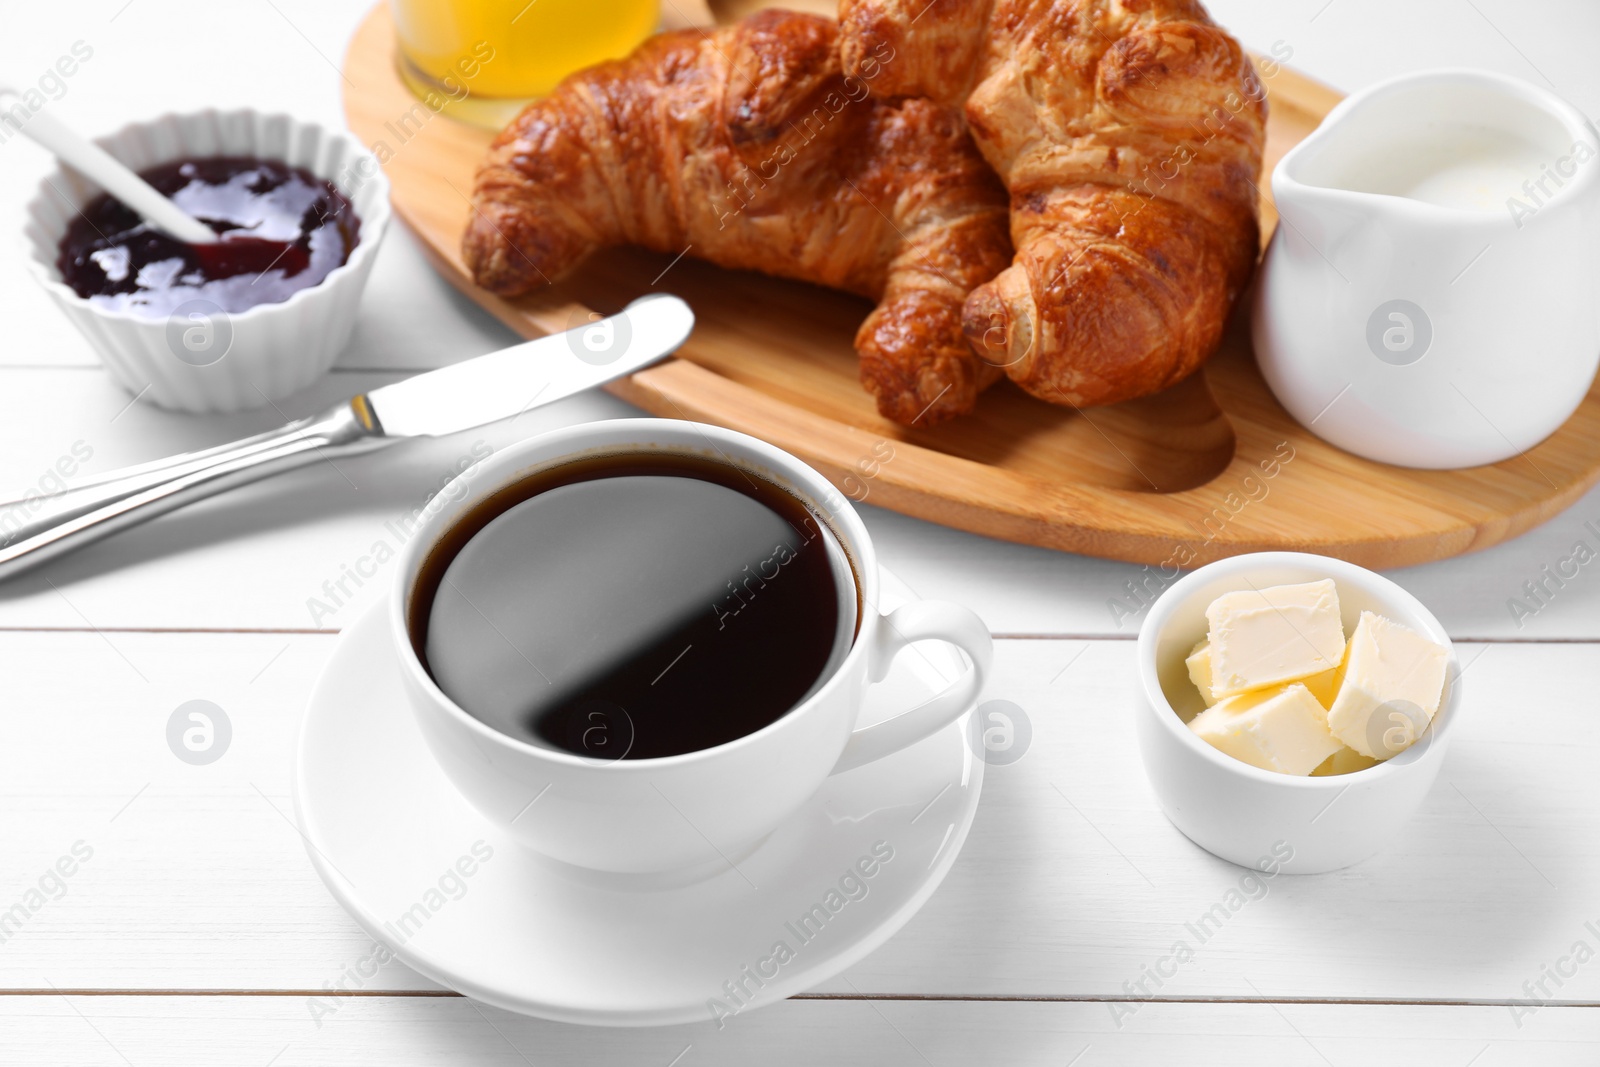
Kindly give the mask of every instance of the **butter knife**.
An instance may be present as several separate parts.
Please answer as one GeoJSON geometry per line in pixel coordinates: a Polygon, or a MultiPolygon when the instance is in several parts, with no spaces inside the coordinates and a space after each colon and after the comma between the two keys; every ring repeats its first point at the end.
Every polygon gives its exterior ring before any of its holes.
{"type": "Polygon", "coordinates": [[[513,416],[631,374],[669,356],[688,338],[695,320],[689,306],[677,297],[662,295],[639,299],[616,315],[374,389],[312,416],[237,442],[109,472],[52,495],[0,502],[0,580],[112,533],[233,488],[330,457],[369,451],[411,438],[441,436],[513,416]]]}

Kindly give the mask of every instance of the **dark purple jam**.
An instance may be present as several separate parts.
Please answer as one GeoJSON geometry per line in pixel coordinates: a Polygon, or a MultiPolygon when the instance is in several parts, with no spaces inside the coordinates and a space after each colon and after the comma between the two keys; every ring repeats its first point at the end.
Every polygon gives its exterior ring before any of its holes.
{"type": "Polygon", "coordinates": [[[360,222],[347,198],[332,183],[281,162],[242,157],[218,157],[169,163],[140,172],[145,180],[224,238],[214,245],[189,245],[154,228],[120,201],[103,193],[75,217],[61,243],[58,266],[66,285],[93,303],[109,309],[164,316],[191,299],[207,299],[229,313],[288,299],[294,292],[314,286],[347,261],[358,242],[360,222]]]}

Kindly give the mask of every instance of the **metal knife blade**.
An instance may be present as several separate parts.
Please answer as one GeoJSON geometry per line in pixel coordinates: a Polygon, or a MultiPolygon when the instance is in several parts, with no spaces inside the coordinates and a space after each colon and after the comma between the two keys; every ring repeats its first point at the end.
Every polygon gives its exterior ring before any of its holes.
{"type": "Polygon", "coordinates": [[[364,402],[378,424],[373,428],[387,437],[440,436],[506,418],[631,374],[670,355],[689,337],[695,318],[687,304],[675,296],[659,295],[637,299],[618,314],[566,332],[545,337],[428,372],[373,390],[352,402],[359,411],[364,402]]]}
{"type": "Polygon", "coordinates": [[[250,438],[97,476],[51,496],[0,504],[0,580],[111,533],[232,488],[320,460],[385,447],[408,437],[443,435],[505,418],[630,374],[673,353],[689,335],[695,319],[685,302],[665,294],[636,301],[616,316],[394,383],[342,402],[324,412],[250,438]]]}

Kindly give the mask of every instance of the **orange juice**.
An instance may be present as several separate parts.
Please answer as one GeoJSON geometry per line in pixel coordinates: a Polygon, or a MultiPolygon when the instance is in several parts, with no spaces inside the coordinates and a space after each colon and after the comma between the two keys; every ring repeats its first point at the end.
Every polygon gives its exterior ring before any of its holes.
{"type": "Polygon", "coordinates": [[[660,0],[390,0],[401,51],[401,72],[419,98],[433,92],[454,115],[486,125],[500,126],[530,99],[549,93],[566,75],[599,62],[628,54],[656,29],[660,20],[660,0]]]}

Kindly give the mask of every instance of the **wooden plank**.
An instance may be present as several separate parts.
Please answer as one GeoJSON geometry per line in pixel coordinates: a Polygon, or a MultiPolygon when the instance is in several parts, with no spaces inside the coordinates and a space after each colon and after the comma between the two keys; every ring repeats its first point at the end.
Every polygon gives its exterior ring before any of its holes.
{"type": "MultiPolygon", "coordinates": [[[[1345,873],[1273,880],[1201,943],[1186,926],[1226,899],[1245,873],[1194,848],[1161,817],[1144,779],[1128,719],[1133,649],[1128,642],[1001,641],[991,698],[1013,702],[1032,720],[1032,746],[1014,765],[990,767],[970,841],[942,888],[898,936],[821,991],[843,994],[1125,997],[1183,939],[1195,956],[1158,990],[1163,997],[1308,997],[1512,1001],[1581,939],[1600,951],[1600,855],[1586,845],[1600,835],[1600,722],[1590,711],[1600,675],[1600,648],[1592,645],[1467,645],[1463,717],[1439,785],[1395,849],[1345,873]]],[[[1,912],[81,839],[95,855],[0,948],[0,989],[322,989],[373,949],[314,876],[290,817],[290,748],[301,703],[336,642],[329,636],[261,634],[0,634],[9,690],[0,710],[1,912]],[[213,765],[192,767],[169,752],[164,731],[173,710],[192,698],[218,704],[233,723],[233,746],[213,765]]],[[[1600,963],[1548,990],[1563,1000],[1600,1003],[1600,963]]],[[[431,988],[402,967],[386,966],[363,986],[373,990],[431,988]]]]}
{"type": "Polygon", "coordinates": [[[770,1066],[924,1064],[934,1067],[1003,1063],[1012,1067],[1180,1062],[1189,1067],[1326,1067],[1330,1064],[1404,1063],[1411,1067],[1498,1067],[1535,1063],[1548,1067],[1591,1065],[1600,1053],[1600,1009],[1546,1007],[1519,1028],[1502,1007],[1147,1003],[1117,1024],[1112,1013],[1129,1006],[1100,1004],[790,1000],[733,1021],[720,1033],[708,1024],[643,1030],[605,1030],[545,1023],[478,1006],[461,998],[357,998],[345,1000],[316,1027],[301,997],[0,997],[0,1055],[6,1062],[78,1067],[261,1065],[297,1067],[335,1063],[352,1067],[404,1067],[448,1063],[457,1067],[581,1064],[587,1067],[705,1067],[759,1063],[770,1066]]]}
{"type": "MultiPolygon", "coordinates": [[[[221,628],[335,628],[372,599],[375,589],[347,582],[337,605],[321,590],[386,536],[386,525],[420,505],[479,440],[495,449],[538,432],[593,419],[639,414],[632,406],[598,392],[529,413],[518,420],[436,441],[410,443],[393,452],[318,465],[163,518],[0,586],[0,627],[72,626],[221,628]],[[338,609],[331,615],[316,609],[314,598],[338,609]]],[[[1089,634],[1132,638],[1143,612],[1126,583],[1141,587],[1146,600],[1163,586],[1161,569],[1086,558],[983,538],[879,508],[876,482],[868,477],[852,484],[884,560],[924,595],[969,603],[997,632],[1016,634],[1089,634]]],[[[272,410],[233,416],[182,416],[135,404],[99,370],[0,369],[0,494],[16,497],[40,484],[74,446],[93,452],[80,470],[95,473],[277,426],[283,418],[272,410]]],[[[1600,552],[1600,491],[1595,491],[1568,513],[1521,538],[1468,557],[1392,572],[1460,637],[1520,639],[1600,638],[1600,564],[1573,565],[1576,541],[1600,552]],[[1523,587],[1543,583],[1535,597],[1523,587]]],[[[280,406],[284,417],[306,415],[353,392],[394,380],[395,374],[338,372],[280,406]]],[[[1276,508],[1276,488],[1253,507],[1276,508]]],[[[1276,482],[1288,485],[1297,475],[1291,464],[1276,482]]]]}
{"type": "MultiPolygon", "coordinates": [[[[1173,570],[1061,555],[1050,550],[983,539],[883,509],[873,509],[869,491],[867,521],[884,561],[924,595],[954,599],[975,608],[996,632],[1012,634],[1084,634],[1132,638],[1137,633],[1145,605],[1178,575],[1173,570]]],[[[1569,511],[1511,541],[1471,555],[1384,572],[1428,605],[1454,637],[1505,640],[1600,639],[1600,561],[1600,544],[1600,490],[1591,490],[1569,511]]],[[[1276,506],[1269,495],[1261,506],[1276,506]]]]}

